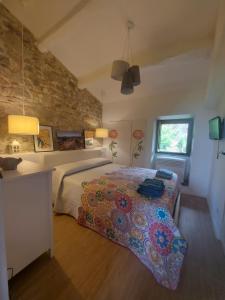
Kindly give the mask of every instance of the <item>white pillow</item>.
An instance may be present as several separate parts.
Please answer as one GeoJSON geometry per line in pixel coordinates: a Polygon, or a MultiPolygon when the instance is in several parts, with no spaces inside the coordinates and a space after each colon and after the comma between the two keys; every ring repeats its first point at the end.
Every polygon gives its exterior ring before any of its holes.
{"type": "Polygon", "coordinates": [[[102,158],[91,158],[93,159],[82,160],[75,162],[68,163],[59,165],[54,168],[55,171],[53,173],[52,180],[53,198],[53,202],[56,203],[61,185],[64,177],[67,176],[86,170],[104,165],[111,163],[112,163],[112,161],[108,159],[102,158]]]}
{"type": "Polygon", "coordinates": [[[80,172],[81,171],[96,167],[111,163],[112,163],[112,161],[108,159],[104,158],[93,158],[91,159],[83,160],[75,162],[68,163],[60,165],[57,166],[55,170],[60,169],[60,171],[63,171],[64,175],[65,176],[80,172]]]}

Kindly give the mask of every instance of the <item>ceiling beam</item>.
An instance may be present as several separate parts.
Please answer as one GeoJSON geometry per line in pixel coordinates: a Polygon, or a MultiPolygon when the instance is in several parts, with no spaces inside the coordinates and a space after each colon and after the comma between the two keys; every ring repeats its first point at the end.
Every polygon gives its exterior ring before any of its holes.
{"type": "Polygon", "coordinates": [[[40,50],[44,52],[47,47],[47,43],[52,37],[54,35],[71,20],[82,10],[84,9],[91,0],[81,0],[76,4],[75,4],[71,10],[60,20],[50,28],[49,28],[47,32],[46,32],[38,39],[37,44],[40,50]]]}
{"type": "MultiPolygon", "coordinates": [[[[159,64],[166,60],[191,51],[193,50],[207,48],[212,48],[213,44],[213,38],[205,38],[205,39],[193,41],[188,43],[183,42],[179,44],[165,48],[161,51],[153,52],[151,50],[135,54],[133,60],[134,64],[138,64],[142,68],[147,67],[153,65],[159,64]]],[[[104,66],[82,77],[78,78],[78,84],[79,88],[86,88],[95,82],[101,80],[105,78],[110,78],[112,63],[104,66]]]]}

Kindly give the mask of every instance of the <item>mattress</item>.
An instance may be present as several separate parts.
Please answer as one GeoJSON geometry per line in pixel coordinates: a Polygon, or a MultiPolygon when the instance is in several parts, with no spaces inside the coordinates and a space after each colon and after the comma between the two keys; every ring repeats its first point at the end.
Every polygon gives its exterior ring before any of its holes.
{"type": "Polygon", "coordinates": [[[83,192],[82,182],[86,181],[90,181],[107,173],[115,171],[125,166],[117,164],[108,164],[103,166],[97,167],[87,170],[68,176],[64,177],[60,194],[59,195],[60,209],[57,209],[56,213],[61,213],[68,214],[72,216],[78,220],[78,209],[81,205],[81,196],[83,192]]]}

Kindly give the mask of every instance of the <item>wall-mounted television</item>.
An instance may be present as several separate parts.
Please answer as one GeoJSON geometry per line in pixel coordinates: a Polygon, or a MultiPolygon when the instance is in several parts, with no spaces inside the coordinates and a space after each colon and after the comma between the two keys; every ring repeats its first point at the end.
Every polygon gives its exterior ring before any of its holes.
{"type": "Polygon", "coordinates": [[[209,121],[209,135],[210,139],[217,140],[223,139],[222,138],[222,121],[220,117],[216,117],[210,120],[209,121]]]}

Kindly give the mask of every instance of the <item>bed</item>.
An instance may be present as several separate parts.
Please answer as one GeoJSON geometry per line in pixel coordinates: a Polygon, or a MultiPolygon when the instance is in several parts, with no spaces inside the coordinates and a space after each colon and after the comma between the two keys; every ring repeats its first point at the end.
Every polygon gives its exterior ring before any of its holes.
{"type": "Polygon", "coordinates": [[[65,164],[55,167],[55,171],[53,175],[53,188],[54,210],[58,213],[68,214],[72,216],[76,219],[78,219],[78,209],[81,205],[81,198],[83,191],[82,183],[86,181],[90,181],[96,178],[101,176],[106,173],[118,170],[124,166],[117,164],[112,164],[110,160],[99,158],[93,159],[88,159],[88,165],[86,170],[86,166],[80,171],[80,166],[79,162],[74,163],[70,164],[65,164]]]}
{"type": "Polygon", "coordinates": [[[161,198],[151,199],[144,197],[137,193],[137,188],[142,181],[147,178],[155,178],[156,170],[140,168],[128,168],[122,165],[114,164],[103,158],[96,158],[73,163],[69,163],[57,166],[53,176],[53,187],[54,209],[56,213],[68,214],[72,216],[77,220],[79,224],[95,231],[114,242],[123,246],[131,250],[147,268],[151,271],[158,283],[167,288],[175,290],[179,281],[180,273],[187,247],[187,242],[181,235],[172,217],[178,193],[177,175],[173,174],[172,180],[164,180],[165,190],[161,198]]]}

